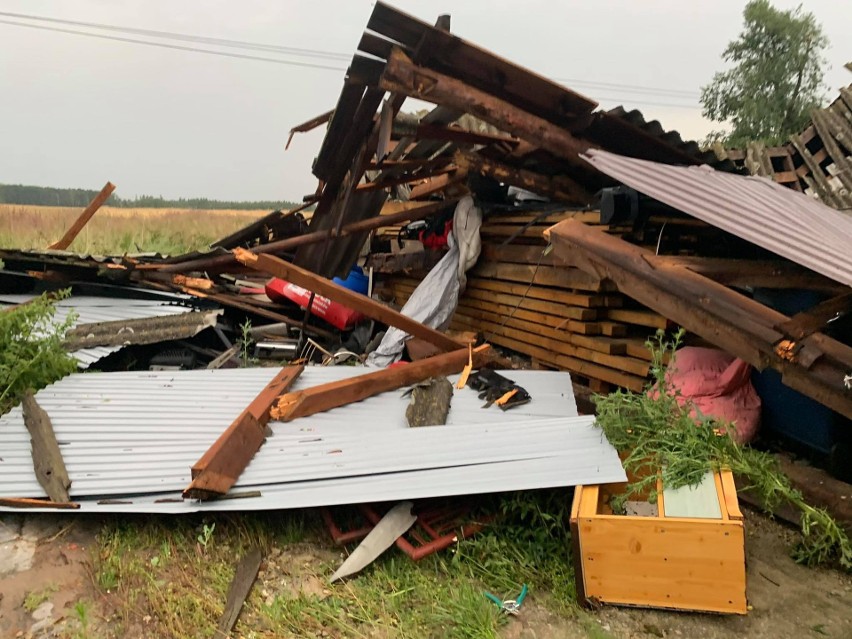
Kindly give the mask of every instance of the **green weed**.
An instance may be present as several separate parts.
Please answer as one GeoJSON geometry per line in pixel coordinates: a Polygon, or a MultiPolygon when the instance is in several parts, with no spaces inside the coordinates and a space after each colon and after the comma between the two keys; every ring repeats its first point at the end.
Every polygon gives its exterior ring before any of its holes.
{"type": "Polygon", "coordinates": [[[44,294],[27,303],[0,312],[0,415],[18,403],[26,390],[37,390],[75,371],[77,367],[76,361],[64,351],[62,339],[76,318],[70,313],[63,322],[55,322],[55,301],[69,297],[70,289],[50,294],[44,294]]]}
{"type": "Polygon", "coordinates": [[[27,612],[32,613],[45,602],[49,600],[52,595],[58,591],[58,586],[52,585],[37,591],[31,591],[26,595],[23,606],[27,612]]]}
{"type": "Polygon", "coordinates": [[[794,489],[772,455],[738,443],[732,438],[735,431],[732,424],[698,414],[691,403],[678,396],[668,381],[665,362],[679,347],[682,331],[670,340],[660,330],[654,339],[646,343],[652,354],[652,381],[646,393],[636,394],[620,390],[607,396],[596,396],[597,422],[612,445],[626,456],[624,463],[626,469],[641,478],[629,486],[625,496],[650,493],[655,496],[657,472],[661,472],[664,486],[673,488],[697,484],[708,471],[726,468],[751,482],[748,488],[757,493],[770,511],[783,503],[791,503],[802,512],[802,538],[792,553],[795,560],[810,566],[836,561],[845,569],[852,570],[852,543],[846,533],[824,509],[814,508],[805,502],[800,492],[794,489]]]}

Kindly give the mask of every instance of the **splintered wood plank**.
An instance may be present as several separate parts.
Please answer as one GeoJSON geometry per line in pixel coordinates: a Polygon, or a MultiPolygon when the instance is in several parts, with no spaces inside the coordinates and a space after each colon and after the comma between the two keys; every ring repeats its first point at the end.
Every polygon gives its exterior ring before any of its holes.
{"type": "Polygon", "coordinates": [[[27,391],[23,396],[22,409],[24,421],[31,438],[33,466],[37,480],[52,501],[61,503],[69,502],[69,489],[71,484],[49,415],[37,403],[31,391],[27,391]]]}
{"type": "Polygon", "coordinates": [[[596,292],[601,290],[601,280],[574,267],[556,267],[504,263],[486,262],[478,265],[472,270],[471,275],[475,277],[492,278],[538,285],[578,289],[596,292]]]}
{"type": "Polygon", "coordinates": [[[235,483],[264,442],[266,434],[266,425],[269,419],[270,408],[277,397],[289,389],[305,368],[301,366],[289,366],[280,371],[192,467],[192,481],[182,493],[185,498],[205,499],[226,494],[235,483]]]}
{"type": "Polygon", "coordinates": [[[111,182],[107,182],[102,189],[82,212],[61,239],[52,244],[47,248],[55,250],[66,250],[91,218],[110,196],[116,187],[111,182]]]}
{"type": "Polygon", "coordinates": [[[507,313],[495,312],[465,304],[460,304],[458,308],[458,314],[476,320],[482,320],[526,330],[551,339],[563,341],[570,345],[609,355],[624,355],[626,351],[626,345],[610,338],[587,335],[572,331],[565,321],[561,327],[557,328],[537,323],[532,323],[526,319],[507,313]]]}
{"type": "Polygon", "coordinates": [[[243,556],[237,566],[235,573],[228,590],[225,607],[214,635],[215,639],[227,639],[236,623],[245,601],[257,577],[262,560],[262,551],[256,546],[243,556]]]}
{"type": "Polygon", "coordinates": [[[418,337],[435,345],[445,351],[452,351],[461,348],[465,345],[448,336],[363,295],[356,293],[312,272],[270,255],[257,255],[247,250],[235,249],[234,254],[239,261],[253,269],[279,277],[329,299],[338,302],[371,318],[400,329],[413,336],[418,337]]]}
{"type": "Polygon", "coordinates": [[[626,309],[608,309],[606,312],[607,317],[612,320],[645,327],[666,329],[671,324],[666,318],[652,311],[646,311],[626,309]]]}
{"type": "MultiPolygon", "coordinates": [[[[461,295],[461,299],[482,300],[511,306],[552,315],[559,315],[565,318],[582,321],[596,320],[599,312],[593,308],[589,308],[582,304],[575,306],[549,300],[548,292],[553,292],[555,298],[562,297],[579,302],[588,302],[590,296],[568,294],[561,296],[559,291],[554,291],[550,289],[530,289],[530,295],[526,296],[503,293],[484,287],[479,280],[469,279],[465,292],[461,295]]],[[[394,280],[392,284],[392,289],[408,296],[416,289],[416,283],[409,284],[407,280],[401,281],[394,280]]]]}
{"type": "MultiPolygon", "coordinates": [[[[478,312],[475,317],[468,311],[458,311],[455,318],[471,327],[477,327],[488,336],[493,332],[498,332],[509,338],[516,339],[571,357],[641,376],[647,375],[649,368],[648,362],[627,357],[609,354],[574,344],[570,340],[584,337],[579,335],[563,334],[544,327],[532,326],[524,322],[520,323],[521,328],[512,328],[519,325],[512,320],[506,321],[498,316],[489,316],[478,312]]],[[[588,337],[588,343],[594,342],[596,338],[588,337]]]]}
{"type": "MultiPolygon", "coordinates": [[[[325,411],[369,398],[380,393],[393,390],[423,381],[431,377],[447,375],[460,372],[467,365],[469,357],[468,347],[396,367],[384,369],[343,380],[336,381],[306,389],[285,394],[279,398],[277,405],[272,408],[271,415],[276,420],[287,421],[325,411]]],[[[487,344],[473,350],[474,369],[482,366],[491,357],[491,349],[487,344]]]]}
{"type": "Polygon", "coordinates": [[[486,326],[482,323],[456,314],[452,322],[452,327],[461,330],[476,328],[486,333],[490,342],[536,358],[564,370],[590,378],[600,379],[637,392],[643,390],[647,378],[626,373],[621,370],[595,364],[591,362],[562,354],[561,350],[539,345],[541,340],[536,339],[535,335],[507,329],[498,325],[486,326]]]}

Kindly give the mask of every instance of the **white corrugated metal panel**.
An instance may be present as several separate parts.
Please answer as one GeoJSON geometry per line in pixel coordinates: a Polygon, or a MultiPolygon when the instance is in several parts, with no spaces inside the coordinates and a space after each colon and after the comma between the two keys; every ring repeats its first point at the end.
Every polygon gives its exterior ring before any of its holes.
{"type": "Polygon", "coordinates": [[[815,199],[761,177],[748,177],[715,171],[707,166],[679,167],[625,157],[599,150],[590,150],[584,158],[602,172],[649,196],[843,284],[852,285],[852,217],[829,207],[815,199]]]}
{"type": "MultiPolygon", "coordinates": [[[[191,307],[177,305],[168,301],[75,295],[70,298],[58,301],[56,305],[55,322],[63,323],[72,310],[77,316],[73,326],[111,321],[143,319],[181,314],[193,311],[191,307]]],[[[121,349],[124,346],[103,346],[83,349],[70,353],[78,360],[79,369],[85,369],[104,357],[121,349]]],[[[33,299],[35,295],[13,295],[2,294],[0,298],[0,307],[24,303],[33,299]]]]}
{"type": "MultiPolygon", "coordinates": [[[[71,376],[39,392],[36,398],[52,419],[72,482],[71,495],[96,510],[181,511],[215,508],[279,508],[400,498],[489,492],[590,482],[623,481],[624,475],[617,456],[588,418],[578,418],[568,373],[540,371],[505,371],[532,394],[533,402],[504,412],[495,407],[484,410],[476,392],[466,389],[455,391],[447,426],[409,429],[404,420],[406,400],[399,390],[288,423],[271,423],[273,432],[233,490],[261,490],[264,498],[217,501],[209,504],[154,502],[165,495],[175,499],[190,480],[190,467],[277,372],[275,368],[211,371],[100,373],[71,376]],[[122,500],[134,494],[133,504],[93,504],[88,495],[122,500]],[[143,498],[139,494],[161,493],[143,498]]],[[[28,436],[18,407],[0,419],[0,496],[43,495],[34,477],[28,436]]],[[[295,390],[363,373],[365,369],[349,367],[308,367],[294,386],[295,390]]]]}

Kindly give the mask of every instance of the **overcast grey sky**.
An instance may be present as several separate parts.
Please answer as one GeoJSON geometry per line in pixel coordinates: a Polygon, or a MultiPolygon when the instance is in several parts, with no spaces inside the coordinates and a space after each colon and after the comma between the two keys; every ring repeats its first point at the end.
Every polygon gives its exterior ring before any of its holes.
{"type": "MultiPolygon", "coordinates": [[[[309,166],[321,143],[322,130],[296,137],[287,153],[283,150],[289,128],[334,106],[344,71],[298,67],[173,50],[0,24],[0,182],[99,189],[107,179],[113,181],[124,198],[142,194],[230,199],[297,199],[316,188],[309,166]]],[[[740,32],[743,1],[623,0],[568,1],[522,0],[395,0],[392,4],[430,23],[441,13],[452,14],[452,31],[509,59],[555,79],[609,107],[619,104],[638,109],[687,137],[700,138],[713,126],[701,118],[697,91],[721,68],[720,51],[740,32]],[[625,85],[654,87],[655,93],[628,91],[625,85]]],[[[373,6],[368,0],[0,0],[0,11],[207,36],[352,55],[373,6]]],[[[803,0],[804,9],[814,13],[831,40],[828,97],[852,79],[842,65],[852,59],[845,36],[852,21],[852,3],[848,0],[803,0]]],[[[297,61],[345,68],[344,60],[290,57],[297,61]]],[[[792,8],[799,0],[775,0],[775,7],[792,8]]]]}

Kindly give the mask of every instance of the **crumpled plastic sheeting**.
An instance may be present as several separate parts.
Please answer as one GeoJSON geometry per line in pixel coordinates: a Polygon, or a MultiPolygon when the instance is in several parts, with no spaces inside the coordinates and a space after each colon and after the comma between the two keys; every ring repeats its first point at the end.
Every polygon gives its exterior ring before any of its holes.
{"type": "MultiPolygon", "coordinates": [[[[481,243],[479,231],[482,221],[481,211],[474,204],[472,197],[466,196],[458,202],[454,215],[452,231],[448,237],[448,252],[420,283],[402,309],[401,313],[439,331],[447,327],[455,311],[459,296],[466,286],[466,273],[477,261],[481,248],[481,243]]],[[[403,351],[405,340],[410,337],[407,333],[391,326],[376,350],[368,355],[366,362],[368,366],[385,367],[399,360],[403,351]]]]}

